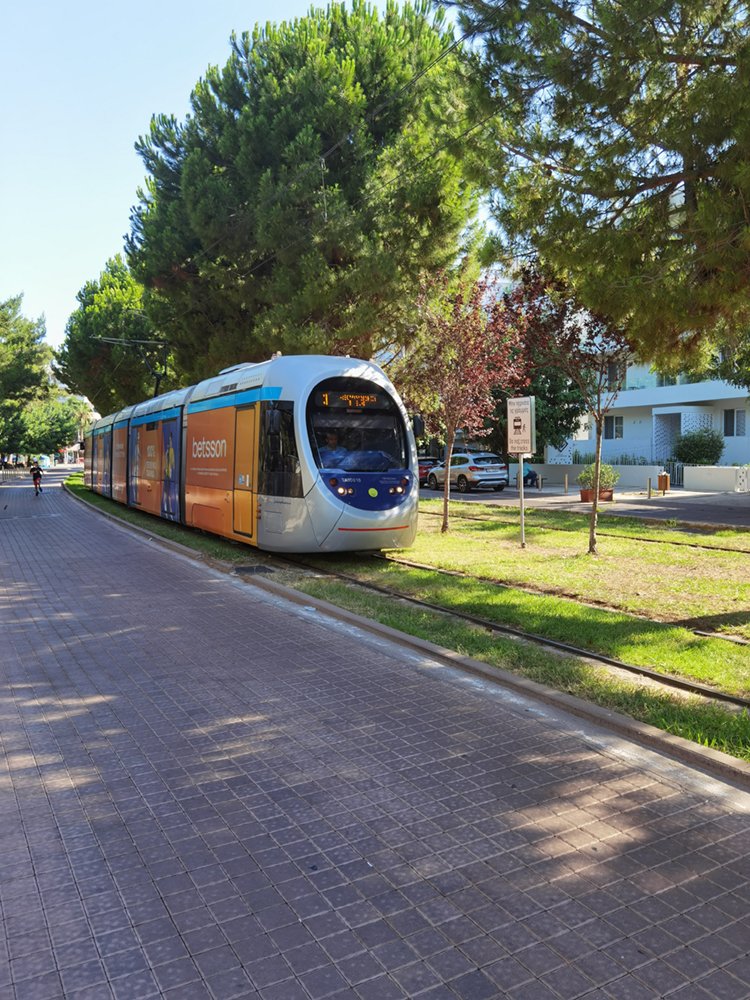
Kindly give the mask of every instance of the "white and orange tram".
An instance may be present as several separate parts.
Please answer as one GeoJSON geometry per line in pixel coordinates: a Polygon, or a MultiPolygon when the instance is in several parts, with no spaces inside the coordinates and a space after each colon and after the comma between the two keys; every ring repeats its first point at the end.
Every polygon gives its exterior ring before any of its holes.
{"type": "Polygon", "coordinates": [[[279,356],[263,363],[238,365],[193,386],[167,393],[97,420],[86,434],[84,473],[88,488],[138,510],[270,551],[303,552],[400,548],[412,544],[416,532],[418,497],[417,458],[413,430],[404,405],[384,372],[372,362],[328,356],[279,356]]]}

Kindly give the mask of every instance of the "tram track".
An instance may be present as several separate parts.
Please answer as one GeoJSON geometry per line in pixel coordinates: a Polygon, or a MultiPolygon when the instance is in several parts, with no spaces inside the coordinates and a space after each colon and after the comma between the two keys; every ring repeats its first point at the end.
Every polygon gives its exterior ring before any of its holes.
{"type": "MultiPolygon", "coordinates": [[[[750,709],[750,699],[742,698],[684,678],[668,675],[649,667],[628,663],[595,651],[556,640],[468,613],[459,611],[421,599],[386,586],[365,581],[354,575],[328,569],[314,561],[292,556],[274,556],[280,563],[313,572],[317,576],[340,581],[389,598],[403,601],[416,607],[484,629],[492,634],[496,634],[592,662],[610,669],[641,677],[650,683],[732,707],[739,711],[750,709]]],[[[433,568],[405,562],[405,564],[437,572],[444,572],[433,568]]],[[[369,556],[372,560],[382,557],[369,556]]]]}
{"type": "MultiPolygon", "coordinates": [[[[545,590],[518,583],[508,583],[504,581],[465,573],[458,570],[446,569],[394,556],[385,556],[374,553],[369,558],[382,559],[412,568],[458,578],[501,589],[514,590],[541,597],[552,597],[573,602],[577,604],[618,613],[625,613],[632,617],[651,622],[657,620],[644,615],[640,615],[606,603],[583,599],[558,591],[545,590]]],[[[687,629],[695,635],[707,638],[712,638],[740,645],[750,645],[750,641],[740,636],[727,635],[714,631],[695,629],[687,629]]],[[[661,624],[670,624],[668,621],[661,624]]]]}

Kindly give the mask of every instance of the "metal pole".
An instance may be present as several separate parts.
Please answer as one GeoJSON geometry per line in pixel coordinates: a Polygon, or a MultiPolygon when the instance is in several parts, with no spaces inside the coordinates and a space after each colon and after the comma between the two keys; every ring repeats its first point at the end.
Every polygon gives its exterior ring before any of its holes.
{"type": "Polygon", "coordinates": [[[564,475],[564,495],[568,495],[568,475],[566,472],[564,475]]]}
{"type": "Polygon", "coordinates": [[[648,476],[647,487],[648,495],[648,499],[652,499],[652,478],[648,476]]]}
{"type": "Polygon", "coordinates": [[[525,532],[524,488],[523,477],[523,456],[518,454],[518,472],[519,494],[520,516],[521,546],[522,549],[526,547],[525,532]]]}

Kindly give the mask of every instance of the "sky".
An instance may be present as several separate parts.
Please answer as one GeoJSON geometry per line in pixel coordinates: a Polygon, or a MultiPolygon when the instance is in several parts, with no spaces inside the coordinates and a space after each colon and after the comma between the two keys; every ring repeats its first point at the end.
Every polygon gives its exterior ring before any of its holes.
{"type": "Polygon", "coordinates": [[[62,343],[68,318],[77,306],[76,295],[87,281],[98,279],[108,259],[123,250],[130,214],[146,173],[133,145],[148,129],[152,114],[187,116],[191,91],[209,65],[224,65],[230,55],[230,33],[251,30],[257,22],[290,20],[307,14],[312,0],[277,0],[273,5],[252,0],[130,0],[126,4],[86,0],[25,0],[4,7],[0,47],[0,302],[22,293],[21,312],[30,319],[45,317],[48,343],[57,348],[62,343]]]}

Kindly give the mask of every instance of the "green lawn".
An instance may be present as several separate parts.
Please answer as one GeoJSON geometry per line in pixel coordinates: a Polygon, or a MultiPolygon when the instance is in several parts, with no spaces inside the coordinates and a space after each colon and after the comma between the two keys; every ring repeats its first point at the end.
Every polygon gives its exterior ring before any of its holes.
{"type": "Polygon", "coordinates": [[[452,504],[451,531],[441,536],[438,517],[439,501],[429,501],[419,506],[424,512],[415,546],[403,557],[438,568],[457,570],[485,579],[552,594],[692,628],[729,633],[750,639],[750,539],[747,531],[703,533],[697,538],[677,529],[602,518],[598,557],[587,554],[587,517],[531,509],[526,519],[526,549],[520,549],[518,512],[475,505],[452,504]],[[676,544],[652,544],[639,538],[672,542],[676,544]],[[736,551],[710,551],[720,545],[736,551]],[[488,520],[473,520],[482,515],[488,520]]]}

